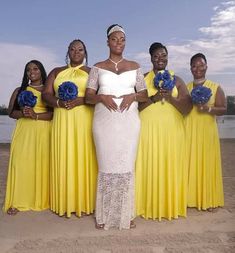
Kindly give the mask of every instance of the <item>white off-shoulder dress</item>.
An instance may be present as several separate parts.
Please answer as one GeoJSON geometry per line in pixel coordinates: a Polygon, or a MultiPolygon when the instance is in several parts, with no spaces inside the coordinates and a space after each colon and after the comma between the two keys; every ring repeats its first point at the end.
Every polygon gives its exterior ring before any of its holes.
{"type": "MultiPolygon", "coordinates": [[[[128,110],[122,112],[118,111],[110,111],[101,103],[96,104],[95,109],[93,123],[93,132],[99,168],[97,187],[96,208],[96,222],[99,224],[104,224],[104,229],[108,229],[114,227],[121,229],[129,229],[131,220],[134,219],[135,214],[134,205],[134,172],[136,155],[139,138],[140,122],[137,102],[133,102],[128,110]]],[[[132,70],[117,74],[110,71],[96,67],[93,67],[90,72],[87,87],[93,89],[97,90],[98,94],[114,95],[116,104],[119,106],[123,98],[119,98],[123,95],[134,93],[146,89],[143,75],[140,69],[132,70]]]]}

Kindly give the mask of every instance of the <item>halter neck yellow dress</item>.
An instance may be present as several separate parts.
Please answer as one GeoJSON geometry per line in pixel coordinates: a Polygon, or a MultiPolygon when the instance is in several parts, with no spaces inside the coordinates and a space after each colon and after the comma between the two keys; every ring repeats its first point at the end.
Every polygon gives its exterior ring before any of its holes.
{"type": "MultiPolygon", "coordinates": [[[[50,138],[51,122],[49,121],[37,120],[25,118],[21,118],[17,120],[15,129],[13,133],[11,145],[6,192],[5,203],[3,208],[5,212],[11,207],[16,208],[20,211],[32,210],[37,211],[43,210],[49,208],[49,165],[50,143],[50,138]]],[[[37,113],[42,113],[47,111],[46,105],[41,101],[41,92],[33,88],[28,86],[27,90],[32,91],[35,96],[37,96],[37,102],[33,110],[37,113]]]]}
{"type": "MultiPolygon", "coordinates": [[[[96,186],[97,168],[96,155],[92,135],[93,106],[81,105],[69,110],[62,108],[55,108],[52,124],[51,171],[50,179],[51,187],[51,192],[50,196],[51,202],[51,210],[61,216],[65,215],[69,218],[73,212],[79,217],[84,213],[88,214],[93,213],[95,206],[96,186]]],[[[54,82],[54,88],[57,98],[58,96],[58,89],[60,84],[66,81],[74,82],[78,88],[78,97],[84,97],[88,75],[85,71],[81,70],[82,65],[75,67],[69,67],[58,74],[54,82]]]]}
{"type": "MultiPolygon", "coordinates": [[[[181,113],[172,105],[165,101],[164,104],[160,101],[152,104],[140,112],[141,126],[140,139],[136,163],[136,209],[137,215],[140,215],[146,219],[158,219],[159,221],[163,218],[170,220],[179,216],[186,216],[187,200],[187,175],[185,159],[185,133],[183,117],[181,113]]],[[[145,78],[148,91],[148,96],[154,95],[157,91],[152,82],[156,74],[152,71],[147,74],[145,78]]],[[[171,94],[176,98],[179,93],[175,86],[171,94]]]]}
{"type": "MultiPolygon", "coordinates": [[[[189,175],[188,198],[188,207],[195,207],[200,210],[204,210],[217,207],[224,205],[224,198],[222,176],[220,145],[218,130],[215,116],[207,113],[199,113],[194,105],[192,110],[186,118],[186,133],[187,149],[189,161],[188,165],[189,175]]],[[[203,85],[204,86],[211,89],[212,95],[207,104],[210,106],[214,106],[217,89],[219,85],[207,79],[203,85]]],[[[193,87],[193,81],[186,86],[191,94],[193,87]]]]}

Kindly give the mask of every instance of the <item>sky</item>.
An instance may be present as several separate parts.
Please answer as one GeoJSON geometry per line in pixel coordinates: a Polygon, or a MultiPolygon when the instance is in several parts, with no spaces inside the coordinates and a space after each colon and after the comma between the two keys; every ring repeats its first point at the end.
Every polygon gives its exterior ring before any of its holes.
{"type": "Polygon", "coordinates": [[[192,79],[189,63],[192,55],[199,52],[206,54],[208,63],[207,78],[220,84],[226,95],[235,95],[235,1],[203,0],[192,1],[188,0],[147,0],[143,1],[131,0],[121,0],[117,1],[109,0],[90,1],[68,0],[42,0],[38,1],[20,0],[1,1],[0,18],[0,105],[7,105],[11,95],[15,88],[20,86],[25,65],[29,60],[36,59],[43,63],[48,73],[54,68],[65,64],[65,56],[70,42],[74,39],[80,38],[86,45],[88,52],[88,65],[91,66],[97,62],[108,58],[108,53],[106,33],[108,26],[117,23],[124,27],[126,34],[126,45],[124,57],[128,59],[137,61],[145,73],[151,69],[151,64],[148,49],[153,42],[160,42],[167,46],[169,56],[168,69],[172,70],[187,83],[192,79]]]}

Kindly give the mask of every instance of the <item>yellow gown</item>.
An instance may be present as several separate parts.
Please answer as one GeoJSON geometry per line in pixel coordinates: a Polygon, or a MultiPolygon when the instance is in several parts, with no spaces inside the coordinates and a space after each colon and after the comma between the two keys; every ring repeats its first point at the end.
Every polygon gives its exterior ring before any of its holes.
{"type": "MultiPolygon", "coordinates": [[[[187,175],[185,159],[185,133],[183,117],[179,111],[172,105],[165,101],[164,104],[160,101],[149,106],[140,112],[141,126],[140,139],[136,164],[136,209],[137,215],[140,215],[146,219],[148,218],[161,220],[163,218],[170,220],[179,216],[186,216],[187,200],[187,175]]],[[[145,78],[148,91],[148,96],[154,95],[157,91],[153,83],[155,75],[152,70],[145,78]]],[[[175,86],[171,94],[176,98],[179,93],[175,86]]]]}
{"type": "MultiPolygon", "coordinates": [[[[36,120],[24,118],[17,119],[17,121],[15,129],[13,133],[11,145],[6,192],[5,203],[3,209],[5,211],[11,207],[16,208],[21,211],[33,210],[38,211],[49,208],[49,162],[51,121],[36,120]]],[[[37,102],[33,109],[37,113],[42,113],[47,111],[46,106],[41,99],[41,92],[40,92],[33,88],[28,86],[27,90],[32,91],[37,98],[37,102]]]]}
{"type": "MultiPolygon", "coordinates": [[[[188,201],[188,207],[195,207],[200,210],[204,210],[211,207],[218,207],[224,205],[224,200],[222,174],[220,148],[220,144],[216,120],[216,116],[206,113],[199,113],[194,105],[192,110],[186,118],[186,140],[189,162],[188,166],[189,172],[188,201]]],[[[207,79],[203,85],[211,89],[213,94],[208,102],[208,106],[213,106],[215,102],[215,98],[218,85],[207,79]]],[[[187,85],[190,94],[193,88],[192,82],[187,85]]]]}
{"type": "MultiPolygon", "coordinates": [[[[62,108],[55,108],[52,124],[51,171],[50,177],[51,189],[50,195],[51,199],[51,210],[61,216],[65,215],[69,218],[74,211],[79,218],[84,213],[88,214],[93,213],[95,206],[97,167],[95,149],[92,136],[92,126],[93,110],[92,106],[82,105],[69,110],[62,108]]],[[[60,84],[66,81],[74,82],[78,87],[78,96],[84,97],[88,75],[86,72],[80,69],[81,65],[76,67],[69,67],[58,74],[54,83],[54,88],[57,98],[58,96],[58,89],[60,84]]]]}

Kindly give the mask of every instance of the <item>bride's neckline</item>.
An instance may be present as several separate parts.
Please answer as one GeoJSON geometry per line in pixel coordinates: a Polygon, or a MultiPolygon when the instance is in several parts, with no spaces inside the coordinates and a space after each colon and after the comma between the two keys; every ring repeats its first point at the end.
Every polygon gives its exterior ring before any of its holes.
{"type": "Polygon", "coordinates": [[[124,74],[125,73],[138,70],[139,69],[128,70],[120,73],[116,73],[110,70],[102,68],[95,66],[94,67],[104,71],[106,71],[119,76],[120,75],[124,74]]]}

